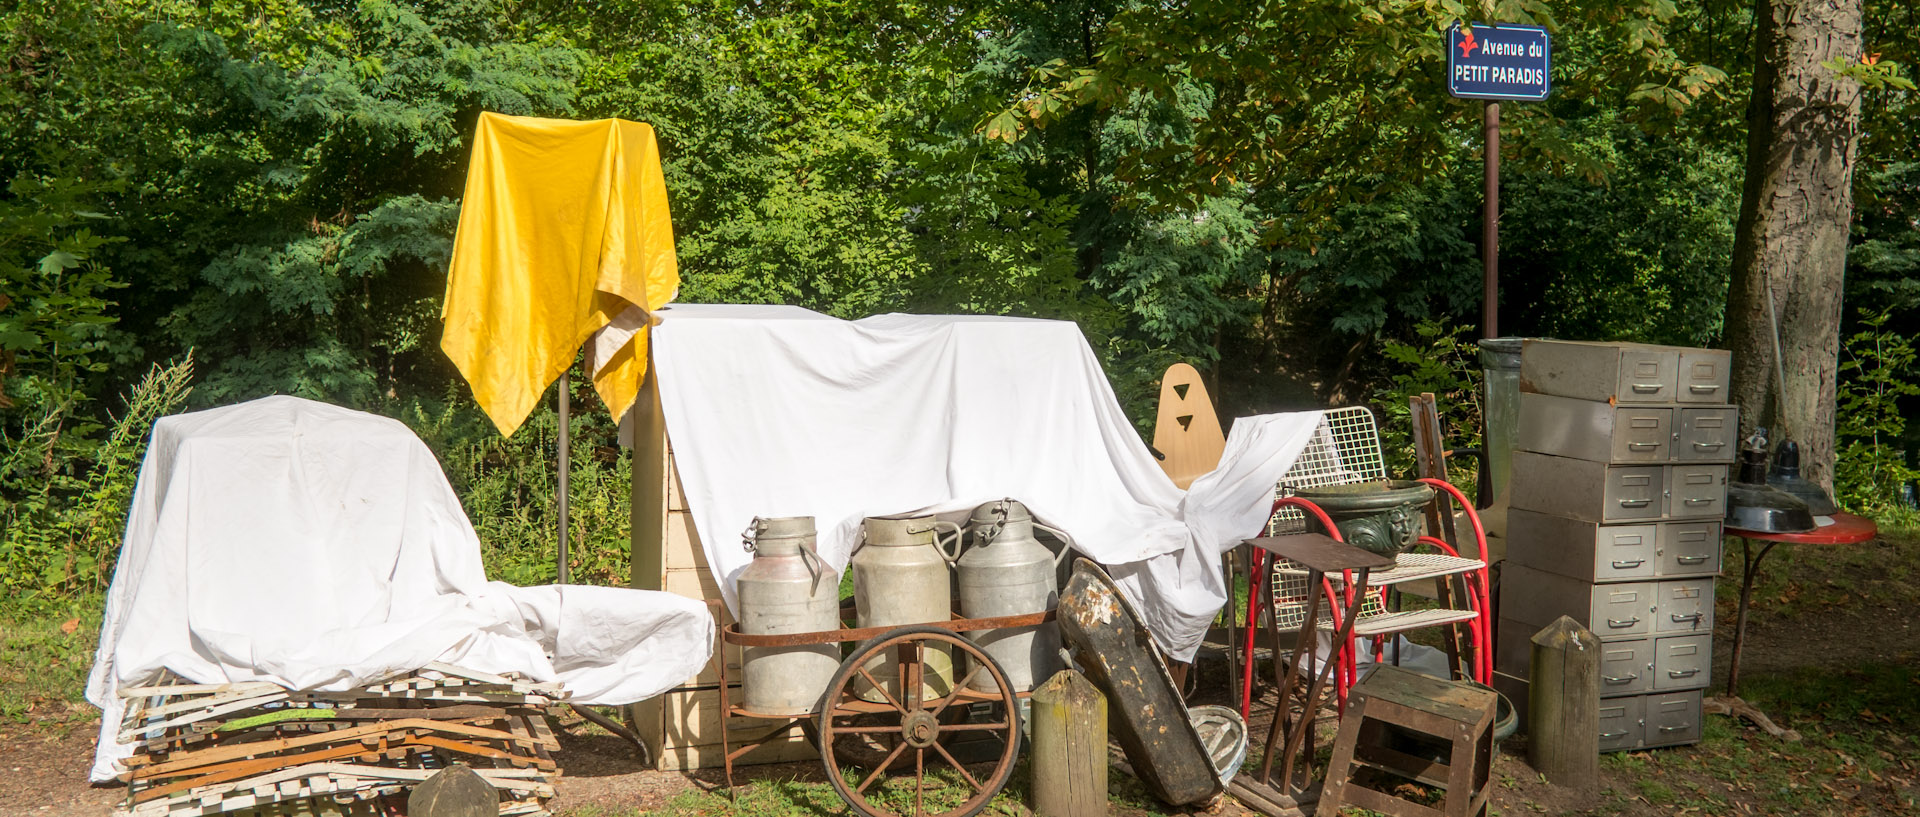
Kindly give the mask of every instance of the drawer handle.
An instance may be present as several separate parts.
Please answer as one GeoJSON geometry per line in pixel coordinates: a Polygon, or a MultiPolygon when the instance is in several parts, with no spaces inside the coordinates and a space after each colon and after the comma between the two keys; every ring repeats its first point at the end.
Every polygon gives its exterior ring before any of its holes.
{"type": "Polygon", "coordinates": [[[1651,504],[1651,499],[1642,499],[1638,500],[1620,500],[1619,503],[1623,508],[1639,508],[1646,507],[1651,504]]]}
{"type": "Polygon", "coordinates": [[[1720,389],[1720,385],[1712,385],[1690,384],[1689,387],[1690,392],[1697,394],[1710,394],[1716,392],[1720,389]]]}
{"type": "Polygon", "coordinates": [[[1636,673],[1623,677],[1603,676],[1603,680],[1610,684],[1626,684],[1638,679],[1638,675],[1636,673]]]}
{"type": "Polygon", "coordinates": [[[1629,732],[1623,731],[1611,732],[1601,733],[1598,737],[1602,740],[1611,740],[1627,736],[1629,732]]]}
{"type": "Polygon", "coordinates": [[[1677,557],[1678,564],[1689,565],[1701,564],[1707,561],[1709,556],[1683,556],[1677,557]]]}
{"type": "Polygon", "coordinates": [[[1640,621],[1639,617],[1635,617],[1625,621],[1620,621],[1609,618],[1607,621],[1608,626],[1612,628],[1625,628],[1637,625],[1640,621]]]}
{"type": "Polygon", "coordinates": [[[1704,613],[1694,613],[1688,615],[1672,614],[1671,618],[1673,622],[1689,622],[1697,624],[1702,620],[1704,613]]]}
{"type": "Polygon", "coordinates": [[[1711,504],[1717,500],[1710,498],[1688,498],[1684,500],[1684,504],[1688,506],[1697,506],[1711,504]]]}
{"type": "Polygon", "coordinates": [[[1700,670],[1696,668],[1681,671],[1671,670],[1668,672],[1669,678],[1688,678],[1699,674],[1700,670]]]}
{"type": "Polygon", "coordinates": [[[1631,387],[1633,392],[1640,394],[1651,394],[1658,393],[1664,387],[1660,384],[1633,384],[1631,387]]]}
{"type": "Polygon", "coordinates": [[[1693,446],[1696,450],[1707,451],[1716,451],[1724,447],[1727,443],[1723,442],[1715,442],[1711,443],[1701,442],[1694,442],[1693,446]]]}
{"type": "Polygon", "coordinates": [[[1650,451],[1660,447],[1660,443],[1627,443],[1627,448],[1636,451],[1650,451]]]}
{"type": "Polygon", "coordinates": [[[1691,725],[1676,725],[1674,726],[1662,726],[1658,727],[1658,731],[1662,733],[1670,733],[1682,731],[1691,728],[1691,725]]]}
{"type": "Polygon", "coordinates": [[[1629,569],[1638,567],[1644,564],[1645,560],[1617,560],[1611,562],[1612,567],[1616,569],[1629,569]]]}

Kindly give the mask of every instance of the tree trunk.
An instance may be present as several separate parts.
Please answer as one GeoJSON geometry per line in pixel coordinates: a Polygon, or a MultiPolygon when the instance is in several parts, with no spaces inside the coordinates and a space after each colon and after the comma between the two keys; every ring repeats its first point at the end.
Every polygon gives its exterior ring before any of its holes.
{"type": "Polygon", "coordinates": [[[1787,434],[1800,442],[1804,475],[1831,489],[1835,449],[1834,428],[1843,274],[1852,211],[1851,184],[1859,132],[1860,90],[1858,83],[1819,64],[1835,58],[1850,62],[1860,58],[1863,19],[1862,0],[1755,0],[1757,27],[1754,78],[1748,115],[1749,135],[1742,205],[1737,228],[1724,340],[1733,353],[1732,400],[1741,406],[1743,427],[1767,426],[1775,441],[1787,434]],[[1773,338],[1769,317],[1769,286],[1777,313],[1785,383],[1776,391],[1773,338]]]}

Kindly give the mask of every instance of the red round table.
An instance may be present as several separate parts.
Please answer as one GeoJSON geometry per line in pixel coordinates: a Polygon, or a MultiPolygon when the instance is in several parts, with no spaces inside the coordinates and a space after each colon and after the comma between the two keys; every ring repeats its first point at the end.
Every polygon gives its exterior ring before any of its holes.
{"type": "Polygon", "coordinates": [[[1756,571],[1766,556],[1777,544],[1846,545],[1869,541],[1877,535],[1877,525],[1871,520],[1845,513],[1831,514],[1831,523],[1803,533],[1775,533],[1727,528],[1725,535],[1741,538],[1744,566],[1727,685],[1728,696],[1737,696],[1737,685],[1749,604],[1756,571]],[[1766,543],[1756,555],[1750,550],[1753,540],[1766,543]]]}

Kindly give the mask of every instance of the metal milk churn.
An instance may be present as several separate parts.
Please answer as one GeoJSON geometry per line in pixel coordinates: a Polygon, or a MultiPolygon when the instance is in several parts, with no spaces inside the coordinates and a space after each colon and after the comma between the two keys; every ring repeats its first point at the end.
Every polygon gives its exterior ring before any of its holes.
{"type": "MultiPolygon", "coordinates": [[[[1027,508],[1018,501],[1006,499],[981,505],[972,512],[968,527],[970,534],[968,546],[957,567],[961,614],[968,618],[986,618],[1043,612],[1053,607],[1059,598],[1055,564],[1060,559],[1033,536],[1036,526],[1069,544],[1072,540],[1062,532],[1035,522],[1027,508]]],[[[999,664],[1016,692],[1026,692],[1061,669],[1058,627],[1048,624],[972,632],[967,635],[999,664]]],[[[998,692],[993,679],[985,672],[974,674],[973,687],[985,692],[998,692]]]]}
{"type": "MultiPolygon", "coordinates": [[[[838,630],[838,576],[815,552],[815,529],[813,517],[780,518],[756,518],[743,537],[743,546],[755,555],[751,563],[737,576],[736,585],[741,633],[755,635],[777,635],[838,630]]],[[[742,659],[745,708],[761,713],[787,715],[813,712],[839,666],[840,654],[835,643],[781,647],[745,647],[742,659]]]]}
{"type": "MultiPolygon", "coordinates": [[[[950,548],[957,550],[961,538],[959,526],[930,517],[896,518],[867,517],[863,522],[864,541],[851,556],[858,625],[863,628],[900,626],[950,620],[951,612],[950,548]],[[950,546],[942,546],[941,528],[950,529],[950,546]]],[[[929,646],[926,652],[922,699],[945,697],[953,689],[952,658],[947,649],[929,646]]],[[[906,700],[897,677],[899,664],[891,656],[876,657],[867,667],[868,673],[899,701],[906,700]]],[[[887,697],[857,676],[854,689],[865,699],[880,702],[887,697]]]]}

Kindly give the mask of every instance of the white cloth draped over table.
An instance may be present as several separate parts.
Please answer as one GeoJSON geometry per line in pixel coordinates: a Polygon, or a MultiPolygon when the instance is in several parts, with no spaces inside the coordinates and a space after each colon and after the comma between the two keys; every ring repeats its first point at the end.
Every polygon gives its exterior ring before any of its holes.
{"type": "Polygon", "coordinates": [[[1005,317],[885,315],[847,322],[795,307],[680,304],[660,310],[653,351],[662,406],[677,468],[703,548],[731,608],[734,578],[752,559],[740,546],[740,534],[756,516],[814,516],[822,558],[843,572],[863,516],[960,512],[1006,496],[1025,502],[1039,519],[1072,535],[1080,551],[1109,568],[1170,657],[1189,660],[1228,595],[1218,557],[1235,544],[1262,531],[1276,483],[1306,446],[1321,418],[1318,411],[1239,418],[1234,424],[1220,466],[1182,491],[1166,476],[1122,410],[1097,359],[1075,323],[1005,317]]]}
{"type": "Polygon", "coordinates": [[[714,624],[704,604],[667,593],[578,585],[523,588],[485,580],[477,537],[431,451],[398,421],[292,397],[271,397],[237,405],[163,418],[156,423],[135,494],[86,695],[104,714],[91,778],[102,782],[121,772],[131,749],[116,742],[124,707],[117,690],[146,684],[168,669],[195,684],[266,681],[297,689],[341,691],[440,661],[490,673],[517,672],[539,681],[560,681],[576,703],[618,705],[646,699],[696,674],[710,657],[714,624]]]}

